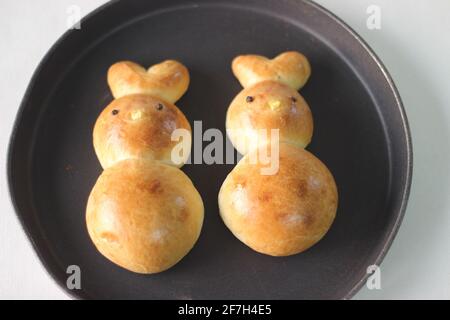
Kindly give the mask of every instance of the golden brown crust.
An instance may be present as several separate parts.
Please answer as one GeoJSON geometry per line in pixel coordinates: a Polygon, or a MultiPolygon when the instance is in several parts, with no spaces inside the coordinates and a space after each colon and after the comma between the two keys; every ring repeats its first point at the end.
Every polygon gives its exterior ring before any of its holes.
{"type": "Polygon", "coordinates": [[[219,193],[219,204],[221,217],[226,225],[239,240],[258,252],[274,256],[287,256],[304,251],[319,241],[329,229],[335,217],[338,200],[337,188],[333,176],[322,162],[306,150],[287,143],[281,143],[280,147],[279,170],[276,175],[261,175],[262,164],[250,164],[249,159],[251,154],[246,155],[231,172],[223,183],[219,193]]]}
{"type": "Polygon", "coordinates": [[[251,86],[259,82],[267,80],[277,81],[285,84],[296,90],[298,90],[303,87],[309,78],[311,73],[311,68],[308,59],[301,53],[293,51],[285,52],[272,59],[269,59],[263,56],[257,55],[242,55],[235,58],[232,63],[232,69],[234,74],[238,79],[243,87],[246,88],[251,86]]]}
{"type": "Polygon", "coordinates": [[[279,135],[280,141],[292,142],[301,147],[306,147],[311,140],[313,132],[313,121],[312,114],[308,105],[301,95],[294,89],[282,83],[268,80],[256,84],[241,91],[231,103],[227,113],[226,124],[227,132],[231,141],[236,149],[242,154],[247,154],[251,149],[266,142],[267,141],[259,139],[265,135],[258,135],[259,130],[266,130],[266,137],[270,137],[270,129],[279,129],[279,135]]]}
{"type": "MultiPolygon", "coordinates": [[[[96,153],[103,168],[107,168],[121,160],[132,158],[141,158],[152,159],[180,167],[188,158],[188,153],[184,155],[182,164],[176,164],[172,162],[171,151],[178,142],[171,140],[172,132],[176,129],[185,129],[191,132],[191,127],[185,116],[175,105],[145,94],[136,94],[122,97],[111,102],[103,111],[98,118],[94,128],[93,140],[96,153]]],[[[189,140],[189,148],[191,143],[189,140]]]]}
{"type": "Polygon", "coordinates": [[[139,273],[154,273],[163,271],[174,265],[188,253],[198,239],[202,225],[204,212],[202,199],[190,180],[181,170],[154,161],[130,159],[122,161],[104,171],[97,181],[89,197],[86,213],[86,221],[89,234],[97,249],[106,257],[123,268],[139,273]]]}
{"type": "Polygon", "coordinates": [[[119,62],[111,66],[108,72],[108,83],[115,99],[132,94],[148,94],[162,99],[171,103],[175,103],[187,90],[190,81],[188,69],[182,64],[174,60],[167,60],[158,64],[154,65],[147,70],[135,63],[130,61],[125,61],[119,62]]]}

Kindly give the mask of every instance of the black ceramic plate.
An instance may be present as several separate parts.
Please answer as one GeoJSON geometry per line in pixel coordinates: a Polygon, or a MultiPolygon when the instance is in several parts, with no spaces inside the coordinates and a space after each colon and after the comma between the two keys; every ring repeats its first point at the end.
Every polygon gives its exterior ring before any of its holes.
{"type": "Polygon", "coordinates": [[[54,279],[66,289],[66,267],[75,264],[81,267],[81,290],[67,291],[81,298],[196,299],[242,298],[305,299],[331,299],[350,298],[363,285],[367,266],[381,262],[395,235],[404,213],[411,180],[412,152],[406,117],[396,90],[384,67],[363,41],[341,21],[318,5],[304,1],[277,0],[221,1],[211,0],[179,1],[151,0],[112,1],[82,20],[81,29],[67,32],[49,52],[34,75],[21,105],[10,144],[8,170],[11,195],[18,215],[40,258],[54,279]],[[231,100],[242,89],[229,68],[233,57],[247,52],[272,56],[287,50],[297,50],[306,54],[312,65],[312,76],[301,93],[310,104],[315,120],[313,142],[308,148],[328,165],[337,180],[340,202],[336,220],[326,237],[307,252],[286,258],[275,258],[256,253],[237,240],[226,228],[219,217],[217,199],[218,189],[233,165],[187,165],[183,168],[200,191],[205,204],[205,222],[199,241],[191,252],[176,266],[163,273],[149,276],[134,274],[112,264],[96,251],[88,236],[85,224],[85,208],[87,197],[101,170],[92,145],[92,129],[97,116],[112,99],[106,80],[106,71],[112,63],[126,58],[147,66],[168,58],[181,60],[191,71],[191,84],[187,93],[177,104],[190,121],[203,120],[203,128],[224,128],[226,110],[231,100]]]}

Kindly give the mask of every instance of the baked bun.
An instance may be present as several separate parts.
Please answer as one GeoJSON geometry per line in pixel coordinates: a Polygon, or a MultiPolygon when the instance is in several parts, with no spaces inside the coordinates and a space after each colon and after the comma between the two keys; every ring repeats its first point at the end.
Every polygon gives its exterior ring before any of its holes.
{"type": "Polygon", "coordinates": [[[256,84],[242,90],[231,103],[227,113],[226,122],[227,133],[233,145],[240,153],[245,155],[253,148],[265,144],[270,136],[270,129],[279,129],[279,140],[293,143],[301,147],[306,147],[311,140],[313,132],[313,119],[311,111],[308,105],[301,95],[294,89],[283,83],[274,81],[268,80],[256,84]]]}
{"type": "Polygon", "coordinates": [[[161,272],[176,264],[189,252],[199,237],[203,221],[204,209],[201,197],[188,177],[179,169],[149,160],[135,159],[128,159],[120,162],[105,170],[98,179],[89,197],[86,213],[86,220],[88,232],[97,249],[106,257],[118,265],[133,272],[147,274],[161,272]]]}
{"type": "MultiPolygon", "coordinates": [[[[149,95],[135,94],[126,96],[114,100],[105,108],[96,121],[93,134],[94,149],[103,168],[107,168],[122,160],[132,158],[141,158],[157,160],[164,163],[180,167],[187,161],[190,153],[182,154],[180,159],[171,158],[172,149],[180,142],[171,140],[172,132],[176,129],[185,129],[191,133],[191,127],[183,113],[174,104],[149,95]]],[[[189,141],[183,141],[190,151],[191,139],[190,134],[185,138],[189,141]]]]}
{"type": "Polygon", "coordinates": [[[273,59],[269,59],[263,56],[257,55],[242,55],[235,58],[232,63],[232,69],[234,74],[244,88],[249,87],[257,83],[267,80],[277,81],[285,84],[297,91],[305,85],[311,74],[311,68],[308,60],[303,54],[293,51],[288,52],[284,52],[273,59]]]}
{"type": "Polygon", "coordinates": [[[281,143],[279,147],[279,171],[273,175],[261,175],[262,164],[249,161],[256,150],[243,157],[227,177],[220,190],[218,199],[221,216],[225,224],[238,239],[256,251],[262,253],[274,256],[286,256],[299,253],[309,248],[320,240],[329,229],[335,217],[338,200],[337,188],[333,176],[322,162],[306,150],[287,143],[281,143]]]}
{"type": "Polygon", "coordinates": [[[119,62],[111,66],[108,72],[108,83],[115,99],[132,94],[146,94],[158,97],[170,103],[175,103],[186,91],[189,85],[189,73],[186,67],[182,64],[174,60],[166,60],[164,62],[154,65],[147,70],[141,66],[131,61],[125,61],[119,62]]]}

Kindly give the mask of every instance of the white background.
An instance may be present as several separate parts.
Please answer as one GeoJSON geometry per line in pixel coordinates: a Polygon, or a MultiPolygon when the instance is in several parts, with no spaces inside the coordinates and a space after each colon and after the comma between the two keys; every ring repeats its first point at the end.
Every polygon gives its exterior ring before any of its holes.
{"type": "MultiPolygon", "coordinates": [[[[339,16],[358,32],[366,40],[385,63],[396,83],[403,99],[412,130],[414,151],[414,173],[411,197],[404,221],[397,237],[382,266],[382,290],[363,289],[356,295],[355,299],[450,299],[450,148],[450,15],[450,0],[370,0],[319,0],[318,2],[339,16]],[[381,30],[369,30],[366,25],[367,15],[366,10],[370,4],[379,5],[382,15],[381,30]]],[[[78,5],[84,15],[106,1],[102,0],[0,0],[0,247],[0,298],[21,299],[68,299],[66,295],[52,280],[40,263],[20,226],[10,203],[6,182],[6,150],[14,118],[24,92],[32,74],[40,60],[49,48],[67,28],[67,8],[73,4],[78,5]]]]}

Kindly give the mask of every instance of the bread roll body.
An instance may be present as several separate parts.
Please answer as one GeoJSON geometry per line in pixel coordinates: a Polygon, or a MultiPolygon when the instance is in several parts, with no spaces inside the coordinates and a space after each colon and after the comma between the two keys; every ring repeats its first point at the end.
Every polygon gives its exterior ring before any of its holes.
{"type": "Polygon", "coordinates": [[[183,113],[174,105],[149,95],[138,94],[124,96],[111,102],[101,113],[96,122],[93,133],[93,142],[96,153],[103,168],[107,168],[124,159],[137,158],[156,160],[171,165],[180,167],[188,160],[191,143],[191,127],[183,113]],[[186,143],[187,147],[182,155],[180,163],[174,163],[172,156],[172,151],[179,141],[172,141],[172,132],[177,129],[184,129],[189,132],[186,143]]]}
{"type": "Polygon", "coordinates": [[[98,179],[88,199],[86,214],[86,223],[89,234],[96,248],[107,258],[118,265],[133,272],[149,274],[163,271],[174,265],[188,253],[198,239],[202,227],[204,211],[202,200],[196,189],[188,177],[179,169],[150,160],[134,159],[128,159],[120,162],[105,170],[98,179]]]}
{"type": "Polygon", "coordinates": [[[225,224],[238,239],[256,251],[262,253],[274,256],[287,256],[299,253],[309,248],[320,240],[329,229],[335,217],[338,201],[337,189],[333,176],[322,162],[306,150],[287,143],[281,143],[279,151],[279,171],[274,175],[261,175],[261,163],[252,164],[249,160],[251,154],[246,155],[228,175],[219,192],[219,202],[220,214],[225,224]]]}

